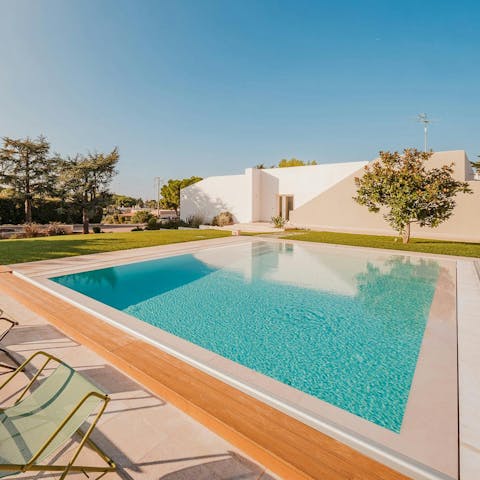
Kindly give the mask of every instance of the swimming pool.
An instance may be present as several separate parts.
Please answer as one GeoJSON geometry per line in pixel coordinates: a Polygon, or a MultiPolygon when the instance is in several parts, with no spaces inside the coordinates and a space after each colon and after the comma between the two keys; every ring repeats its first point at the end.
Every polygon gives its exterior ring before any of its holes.
{"type": "Polygon", "coordinates": [[[440,270],[439,264],[434,260],[406,256],[326,250],[295,244],[258,242],[204,250],[193,253],[54,277],[51,280],[242,365],[396,433],[400,432],[423,337],[440,270]]]}

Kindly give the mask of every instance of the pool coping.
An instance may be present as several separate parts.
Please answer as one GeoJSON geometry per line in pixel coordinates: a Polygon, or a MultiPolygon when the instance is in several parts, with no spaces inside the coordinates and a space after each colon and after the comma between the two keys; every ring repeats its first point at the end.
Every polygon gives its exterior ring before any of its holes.
{"type": "MultiPolygon", "coordinates": [[[[253,237],[238,237],[207,240],[203,242],[191,242],[158,247],[148,247],[137,252],[123,251],[116,255],[99,254],[55,260],[50,260],[26,264],[12,265],[14,274],[85,310],[101,319],[122,329],[148,342],[247,393],[268,403],[315,428],[400,471],[422,479],[455,478],[455,474],[451,470],[452,475],[443,475],[420,464],[412,466],[410,461],[386,450],[384,445],[378,445],[358,436],[358,431],[354,433],[345,428],[345,419],[341,420],[344,425],[338,428],[338,417],[346,417],[362,430],[362,423],[370,426],[362,434],[371,437],[371,429],[387,433],[387,437],[395,434],[345,411],[316,399],[314,403],[322,402],[325,416],[325,407],[329,417],[333,414],[337,422],[325,421],[318,425],[318,414],[311,402],[303,398],[304,411],[295,411],[285,402],[285,398],[280,399],[271,394],[267,398],[263,389],[265,382],[261,385],[254,382],[254,390],[245,379],[252,381],[252,371],[220,356],[195,346],[198,350],[191,359],[191,344],[125,314],[46,279],[51,276],[107,267],[184,253],[191,253],[208,248],[238,244],[251,244],[259,242],[271,242],[305,244],[315,249],[341,249],[355,251],[367,250],[370,255],[394,255],[404,257],[434,257],[436,261],[445,262],[445,256],[419,254],[415,252],[384,251],[363,247],[341,246],[283,239],[269,239],[253,237]],[[313,409],[315,416],[309,418],[307,411],[313,409]],[[240,376],[240,384],[234,376],[238,376],[239,371],[244,370],[240,376]],[[163,332],[160,341],[154,332],[163,332]],[[185,347],[190,356],[183,354],[185,347]],[[132,322],[138,324],[132,329],[132,322]],[[85,261],[78,260],[85,257],[85,261]]],[[[309,396],[254,371],[255,376],[266,378],[270,388],[276,391],[281,384],[283,390],[290,389],[290,401],[294,403],[299,393],[305,397],[309,396]]],[[[411,392],[423,383],[417,367],[411,392]]],[[[418,422],[410,419],[411,400],[409,400],[405,414],[404,424],[408,420],[413,426],[418,422]]],[[[424,357],[421,350],[419,360],[424,357]]],[[[428,337],[426,329],[424,340],[428,337]]],[[[426,410],[421,418],[425,418],[426,410]]]]}

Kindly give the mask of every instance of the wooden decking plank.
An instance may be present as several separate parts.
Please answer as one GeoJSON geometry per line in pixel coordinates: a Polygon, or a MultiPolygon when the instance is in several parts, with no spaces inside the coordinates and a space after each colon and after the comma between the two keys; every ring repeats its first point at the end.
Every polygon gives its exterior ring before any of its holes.
{"type": "MultiPolygon", "coordinates": [[[[141,355],[145,354],[149,358],[161,358],[161,363],[167,363],[170,367],[161,371],[154,369],[155,362],[151,362],[152,370],[149,374],[163,384],[168,385],[182,393],[185,398],[189,398],[191,392],[205,391],[200,399],[190,399],[205,410],[222,417],[227,423],[248,436],[256,432],[268,431],[270,435],[284,439],[286,444],[296,445],[301,452],[311,456],[317,451],[322,450],[322,461],[334,470],[345,473],[344,468],[345,464],[351,465],[353,459],[356,463],[357,467],[369,472],[369,478],[381,478],[371,472],[371,459],[364,456],[358,459],[358,452],[339,442],[298,421],[236,389],[217,380],[206,374],[163,352],[152,346],[148,345],[141,347],[141,355]],[[190,371],[190,383],[182,388],[177,385],[186,371],[190,371]],[[256,423],[250,427],[255,431],[245,432],[248,424],[244,419],[255,413],[256,423]],[[225,400],[220,405],[216,405],[214,409],[210,408],[210,404],[217,404],[219,396],[225,400]]],[[[130,344],[122,353],[127,353],[131,350],[131,356],[136,355],[139,347],[130,344]]],[[[391,476],[391,469],[384,467],[386,472],[391,476]]],[[[406,478],[399,474],[397,478],[406,478]]],[[[128,359],[132,361],[132,357],[127,355],[128,359]]]]}
{"type": "Polygon", "coordinates": [[[309,470],[314,471],[316,475],[339,474],[339,478],[348,478],[350,467],[340,455],[333,455],[328,451],[321,452],[322,460],[318,462],[315,445],[310,441],[301,436],[294,429],[285,429],[278,420],[285,415],[271,407],[265,408],[265,404],[229,386],[222,383],[210,376],[197,371],[186,373],[182,368],[155,369],[154,365],[160,363],[150,350],[154,347],[130,344],[118,354],[123,358],[133,363],[137,360],[142,364],[151,361],[152,371],[148,374],[161,383],[179,392],[182,396],[237,430],[249,438],[257,437],[257,442],[263,444],[268,443],[271,451],[277,454],[284,451],[288,446],[291,452],[289,461],[293,464],[299,466],[310,464],[309,470]],[[195,392],[202,392],[200,396],[195,392]],[[137,351],[141,347],[141,352],[137,351]]]}

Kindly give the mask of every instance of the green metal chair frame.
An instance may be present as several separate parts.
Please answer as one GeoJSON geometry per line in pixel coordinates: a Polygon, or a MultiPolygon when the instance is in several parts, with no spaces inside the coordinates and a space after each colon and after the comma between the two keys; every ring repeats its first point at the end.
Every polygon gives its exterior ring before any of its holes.
{"type": "MultiPolygon", "coordinates": [[[[13,327],[18,325],[18,322],[5,317],[1,315],[3,314],[3,310],[0,309],[0,323],[1,322],[7,323],[7,328],[3,330],[0,334],[0,345],[2,340],[6,337],[13,327]]],[[[0,367],[7,369],[7,373],[10,371],[16,370],[19,364],[9,351],[4,348],[0,346],[0,351],[7,355],[14,363],[14,365],[7,364],[0,361],[0,367]]]]}
{"type": "MultiPolygon", "coordinates": [[[[54,373],[62,366],[71,371],[73,375],[77,375],[85,382],[85,386],[92,385],[92,391],[84,395],[70,412],[65,416],[56,429],[44,442],[42,446],[31,457],[26,463],[22,464],[1,463],[2,446],[0,442],[0,477],[31,471],[36,472],[40,471],[63,472],[60,478],[62,480],[71,472],[82,472],[87,475],[91,472],[101,473],[96,479],[102,478],[106,473],[116,471],[116,464],[89,438],[103,413],[110,399],[106,394],[102,393],[80,374],[61,360],[43,351],[35,353],[22,364],[18,368],[0,387],[0,391],[19,373],[37,357],[45,357],[44,362],[27,385],[21,392],[19,397],[11,408],[0,409],[0,414],[21,405],[23,400],[35,395],[35,391],[26,396],[27,393],[50,362],[56,362],[58,366],[54,373]],[[48,457],[53,452],[49,451],[49,447],[55,451],[73,437],[76,432],[80,435],[80,441],[69,462],[65,465],[47,465],[36,463],[42,461],[44,457],[48,457]],[[95,466],[73,465],[82,450],[87,443],[101,458],[105,462],[106,466],[95,466]],[[85,433],[80,430],[81,426],[99,405],[100,407],[85,433]],[[64,427],[71,423],[75,429],[73,434],[63,439],[59,435],[64,427]],[[94,408],[87,408],[91,405],[85,403],[93,398],[99,399],[94,408]],[[82,411],[79,416],[75,417],[81,408],[86,406],[89,413],[82,411]]],[[[28,411],[28,415],[34,416],[35,412],[28,411]]],[[[58,399],[63,392],[57,392],[58,399]]],[[[44,381],[48,381],[48,375],[44,381]]]]}

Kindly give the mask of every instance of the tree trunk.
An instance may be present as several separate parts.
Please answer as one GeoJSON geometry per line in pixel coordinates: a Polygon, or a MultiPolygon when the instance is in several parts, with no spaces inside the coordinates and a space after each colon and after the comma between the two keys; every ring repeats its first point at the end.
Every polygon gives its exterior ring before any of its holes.
{"type": "Polygon", "coordinates": [[[87,212],[87,210],[84,206],[82,209],[83,233],[88,235],[89,231],[89,220],[87,212]]]}
{"type": "Polygon", "coordinates": [[[25,199],[25,223],[32,223],[32,210],[31,199],[29,195],[27,195],[25,199]]]}
{"type": "Polygon", "coordinates": [[[405,225],[405,226],[402,233],[402,242],[405,244],[409,242],[410,236],[410,222],[405,225]]]}

